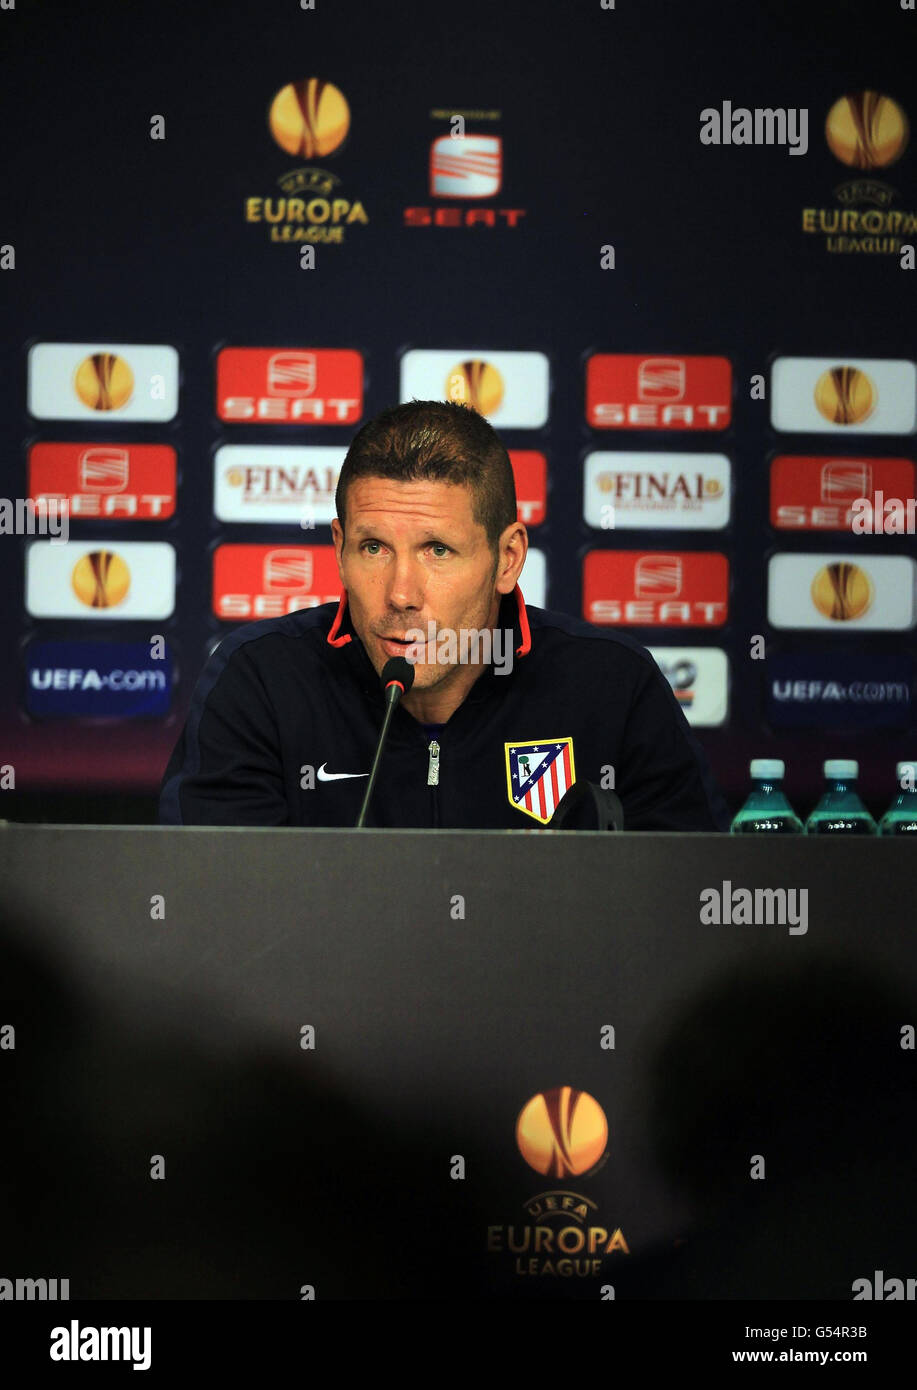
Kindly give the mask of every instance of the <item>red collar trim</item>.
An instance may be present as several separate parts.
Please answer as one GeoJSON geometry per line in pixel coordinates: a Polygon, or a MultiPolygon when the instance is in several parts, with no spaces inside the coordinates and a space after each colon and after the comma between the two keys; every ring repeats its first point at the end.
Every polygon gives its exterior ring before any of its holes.
{"type": "Polygon", "coordinates": [[[347,593],[345,589],[340,598],[338,608],[330,630],[326,639],[329,644],[336,647],[340,647],[352,641],[350,633],[337,636],[345,615],[347,604],[347,593]]]}
{"type": "Polygon", "coordinates": [[[518,583],[513,591],[517,599],[518,614],[522,641],[520,645],[516,650],[516,654],[522,656],[528,654],[531,649],[531,637],[526,607],[522,593],[518,583]]]}
{"type": "MultiPolygon", "coordinates": [[[[513,591],[516,600],[522,641],[516,649],[516,655],[523,656],[531,651],[531,637],[525,602],[518,582],[513,591]]],[[[347,593],[345,589],[340,598],[338,608],[326,639],[329,644],[335,647],[343,646],[352,641],[351,634],[339,634],[347,609],[347,593]]]]}

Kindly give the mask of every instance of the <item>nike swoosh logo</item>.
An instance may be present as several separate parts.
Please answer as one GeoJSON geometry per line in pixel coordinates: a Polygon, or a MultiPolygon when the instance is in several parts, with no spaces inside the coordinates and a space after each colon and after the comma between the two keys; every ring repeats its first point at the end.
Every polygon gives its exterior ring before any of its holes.
{"type": "Polygon", "coordinates": [[[357,774],[349,773],[331,773],[325,771],[326,763],[319,768],[317,776],[320,781],[326,781],[357,777],[368,777],[368,773],[357,774]]]}

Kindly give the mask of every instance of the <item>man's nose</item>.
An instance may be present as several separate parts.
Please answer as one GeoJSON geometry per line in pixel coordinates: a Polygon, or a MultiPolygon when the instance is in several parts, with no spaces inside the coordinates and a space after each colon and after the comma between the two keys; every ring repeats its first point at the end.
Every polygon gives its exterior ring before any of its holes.
{"type": "Polygon", "coordinates": [[[409,553],[395,557],[388,574],[387,599],[392,606],[399,609],[423,608],[423,574],[422,567],[417,559],[409,553]]]}

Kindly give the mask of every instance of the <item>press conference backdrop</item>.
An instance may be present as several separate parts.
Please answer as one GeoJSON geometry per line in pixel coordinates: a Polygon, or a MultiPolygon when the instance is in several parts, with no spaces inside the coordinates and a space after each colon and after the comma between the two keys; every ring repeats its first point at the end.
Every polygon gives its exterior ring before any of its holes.
{"type": "Polygon", "coordinates": [[[374,6],[318,0],[313,10],[269,0],[192,12],[171,2],[145,8],[20,6],[3,14],[2,102],[7,194],[1,230],[3,319],[0,751],[5,790],[14,790],[154,792],[206,655],[236,625],[339,597],[330,530],[337,470],[360,422],[411,397],[466,400],[488,416],[509,448],[531,549],[520,584],[526,601],[626,629],[654,651],[732,801],[740,800],[752,754],[785,758],[789,793],[804,811],[816,798],[824,756],[858,756],[864,793],[877,809],[892,795],[895,759],[914,755],[916,352],[913,333],[916,151],[911,136],[917,15],[895,3],[617,3],[374,6]],[[25,498],[69,500],[69,541],[40,533],[20,504],[25,498]]]}

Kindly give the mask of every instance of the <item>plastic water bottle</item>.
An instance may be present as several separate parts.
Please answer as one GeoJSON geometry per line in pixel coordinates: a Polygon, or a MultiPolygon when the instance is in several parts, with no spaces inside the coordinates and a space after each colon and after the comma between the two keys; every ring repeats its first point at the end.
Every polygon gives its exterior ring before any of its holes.
{"type": "Polygon", "coordinates": [[[803,824],[790,805],[782,789],[785,765],[781,759],[753,759],[750,764],[750,774],[752,781],[752,789],[746,801],[732,822],[731,833],[736,834],[760,833],[775,834],[803,834],[803,824]]]}
{"type": "Polygon", "coordinates": [[[917,762],[899,762],[896,766],[896,779],[898,783],[899,791],[888,810],[879,822],[879,835],[917,834],[917,762]]]}
{"type": "Polygon", "coordinates": [[[857,794],[856,785],[859,770],[857,760],[829,759],[823,765],[826,782],[825,791],[806,822],[806,834],[875,835],[877,830],[875,821],[857,794]]]}

